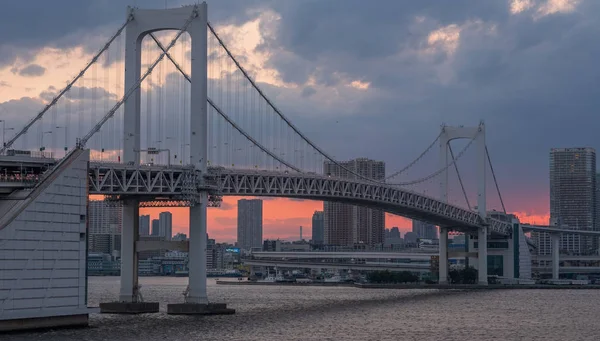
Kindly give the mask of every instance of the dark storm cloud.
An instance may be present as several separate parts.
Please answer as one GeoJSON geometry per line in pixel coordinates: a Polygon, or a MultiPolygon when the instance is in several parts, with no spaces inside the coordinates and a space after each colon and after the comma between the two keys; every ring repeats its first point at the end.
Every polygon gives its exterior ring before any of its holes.
{"type": "MultiPolygon", "coordinates": [[[[86,87],[74,86],[66,93],[65,93],[64,97],[70,100],[86,100],[90,101],[93,100],[112,99],[116,99],[117,95],[113,93],[107,92],[104,88],[96,87],[86,87]]],[[[39,97],[44,100],[50,102],[58,93],[58,89],[51,87],[46,90],[40,93],[39,97]]]]}
{"type": "Polygon", "coordinates": [[[46,68],[43,67],[37,64],[30,64],[26,66],[17,71],[20,76],[29,77],[38,77],[44,75],[46,68]]]}
{"type": "MultiPolygon", "coordinates": [[[[12,64],[17,57],[30,56],[43,47],[48,46],[63,48],[67,48],[82,44],[90,51],[96,51],[102,42],[88,42],[85,38],[90,31],[100,31],[106,38],[115,31],[126,18],[126,5],[135,5],[144,8],[164,8],[166,0],[146,0],[142,1],[104,0],[91,1],[69,0],[48,1],[38,0],[28,1],[4,1],[0,13],[0,67],[7,64],[12,64]]],[[[216,22],[226,22],[236,24],[258,15],[259,11],[248,11],[249,8],[262,9],[261,2],[256,0],[222,0],[213,4],[209,3],[209,20],[216,22]]],[[[168,0],[166,4],[170,7],[177,7],[181,5],[193,3],[192,1],[168,0]]]]}
{"type": "MultiPolygon", "coordinates": [[[[263,1],[232,1],[209,3],[209,19],[215,23],[241,23],[260,14],[262,9],[270,8],[282,17],[258,49],[269,53],[268,66],[275,68],[284,81],[299,84],[297,88],[282,88],[261,84],[265,91],[302,131],[331,154],[339,158],[368,157],[386,161],[389,172],[413,160],[437,135],[441,123],[475,125],[483,118],[487,125],[487,141],[499,180],[510,193],[543,193],[547,185],[548,152],[550,147],[569,146],[600,146],[595,138],[600,119],[597,114],[600,98],[598,87],[600,48],[595,42],[600,32],[600,2],[593,0],[582,1],[574,13],[557,13],[533,19],[536,8],[511,16],[508,0],[404,1],[390,0],[370,1],[347,0],[263,1]],[[425,54],[416,53],[427,47],[427,38],[430,33],[448,25],[460,27],[460,38],[452,55],[440,48],[425,54]],[[367,91],[348,93],[347,83],[354,80],[370,83],[367,91]],[[342,94],[325,98],[320,92],[324,87],[342,94]]],[[[49,44],[78,44],[83,33],[108,25],[115,28],[124,16],[124,4],[117,0],[93,2],[65,0],[56,4],[39,1],[38,11],[30,11],[31,3],[10,2],[0,16],[0,66],[8,64],[18,56],[31,58],[31,51],[49,44]]],[[[164,0],[144,2],[144,7],[162,7],[164,0]]]]}
{"type": "Polygon", "coordinates": [[[388,161],[388,170],[397,168],[418,154],[421,145],[425,147],[436,134],[440,123],[474,125],[481,119],[486,120],[488,144],[495,160],[495,167],[507,186],[526,186],[536,193],[547,186],[548,149],[559,146],[590,146],[600,148],[595,131],[600,121],[597,111],[600,101],[597,81],[600,77],[596,62],[600,56],[600,47],[593,42],[600,32],[599,2],[584,0],[573,13],[556,13],[533,19],[534,10],[510,16],[509,1],[405,2],[304,1],[279,4],[277,10],[281,15],[278,29],[260,49],[286,52],[273,54],[268,63],[279,71],[283,80],[303,84],[311,77],[321,86],[334,86],[355,79],[371,83],[371,88],[352,109],[326,112],[317,105],[312,111],[324,111],[318,126],[305,116],[306,107],[282,104],[283,109],[331,153],[350,157],[367,156],[388,161]],[[413,50],[426,47],[428,33],[453,23],[461,28],[460,39],[452,56],[441,50],[426,56],[411,54],[413,50]],[[348,143],[352,135],[357,142],[349,153],[348,143]],[[518,178],[507,178],[517,167],[520,171],[518,178]],[[448,74],[445,80],[440,79],[440,69],[448,74]]]}
{"type": "Polygon", "coordinates": [[[313,87],[307,86],[302,89],[302,96],[306,98],[307,98],[316,93],[316,91],[313,87]]]}

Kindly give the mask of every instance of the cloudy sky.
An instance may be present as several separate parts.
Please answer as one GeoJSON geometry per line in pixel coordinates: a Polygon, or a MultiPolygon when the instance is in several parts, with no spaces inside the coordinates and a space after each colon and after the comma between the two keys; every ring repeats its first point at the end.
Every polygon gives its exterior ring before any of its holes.
{"type": "MultiPolygon", "coordinates": [[[[600,0],[430,0],[410,1],[388,0],[366,1],[342,0],[221,0],[208,2],[210,20],[243,58],[253,74],[283,111],[308,135],[327,151],[341,159],[364,156],[386,161],[388,171],[399,168],[415,157],[437,136],[441,124],[474,126],[484,119],[487,129],[487,143],[508,210],[530,220],[545,223],[548,212],[548,154],[551,147],[599,146],[596,131],[600,118],[596,112],[600,99],[598,91],[600,48],[596,41],[600,31],[600,0]]],[[[47,92],[60,87],[77,72],[124,19],[126,3],[151,8],[175,7],[185,3],[181,1],[51,0],[5,1],[0,12],[0,117],[19,127],[47,101],[47,92]]],[[[322,203],[281,200],[265,201],[265,237],[295,236],[300,225],[308,227],[313,210],[322,208],[322,203]]],[[[235,236],[235,198],[227,198],[222,209],[211,211],[209,233],[220,240],[233,240],[235,236]]],[[[187,230],[185,209],[175,210],[176,230],[187,230]]],[[[409,227],[409,222],[389,216],[387,226],[409,227]]]]}

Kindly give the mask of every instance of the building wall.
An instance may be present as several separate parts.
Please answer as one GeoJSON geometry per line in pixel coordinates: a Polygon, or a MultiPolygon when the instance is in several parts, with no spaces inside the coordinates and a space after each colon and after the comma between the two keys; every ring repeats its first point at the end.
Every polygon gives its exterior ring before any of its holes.
{"type": "Polygon", "coordinates": [[[262,200],[258,199],[242,199],[238,201],[238,218],[237,235],[238,247],[242,249],[249,250],[254,247],[262,248],[263,243],[262,238],[262,220],[263,209],[262,200]]]}
{"type": "Polygon", "coordinates": [[[0,320],[64,315],[87,314],[87,279],[86,275],[87,261],[87,209],[88,199],[87,170],[89,158],[89,151],[73,155],[72,163],[68,158],[47,181],[49,185],[45,188],[41,187],[38,196],[36,190],[31,194],[32,201],[6,226],[0,226],[0,320]]]}
{"type": "MultiPolygon", "coordinates": [[[[385,215],[384,211],[334,202],[324,202],[324,235],[325,243],[331,245],[347,246],[355,244],[377,245],[384,243],[385,233],[385,215]]],[[[358,178],[352,172],[356,173],[368,178],[385,181],[385,163],[364,158],[360,158],[340,163],[343,167],[352,171],[350,172],[335,164],[328,161],[324,163],[324,172],[329,175],[344,178],[358,178]]]]}

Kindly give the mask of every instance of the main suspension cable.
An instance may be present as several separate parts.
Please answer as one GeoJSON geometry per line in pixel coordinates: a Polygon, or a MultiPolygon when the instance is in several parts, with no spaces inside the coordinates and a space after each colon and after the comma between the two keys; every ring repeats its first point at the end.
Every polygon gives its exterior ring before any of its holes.
{"type": "Polygon", "coordinates": [[[76,81],[80,79],[86,72],[110,46],[115,39],[119,36],[128,24],[129,22],[133,20],[133,12],[130,12],[125,22],[92,59],[80,72],[72,81],[67,84],[67,86],[56,95],[51,102],[46,105],[43,110],[36,115],[30,122],[3,146],[0,149],[0,154],[4,153],[6,149],[11,147],[14,142],[22,135],[26,133],[33,124],[43,117],[46,112],[57,103],[60,98],[74,85],[76,81]]]}
{"type": "Polygon", "coordinates": [[[427,147],[425,151],[421,153],[418,157],[406,166],[403,168],[386,177],[386,179],[394,178],[412,167],[413,166],[424,157],[439,140],[443,133],[442,129],[439,134],[433,142],[427,147]]]}
{"type": "Polygon", "coordinates": [[[488,162],[490,165],[491,171],[493,178],[499,197],[504,213],[506,213],[505,205],[504,204],[500,190],[495,174],[494,170],[488,150],[487,145],[485,146],[485,150],[488,162]]]}
{"type": "MultiPolygon", "coordinates": [[[[209,104],[229,123],[239,132],[244,136],[252,143],[258,147],[263,151],[281,163],[294,170],[302,174],[302,171],[296,167],[290,164],[277,156],[261,144],[247,133],[238,125],[226,114],[219,108],[217,104],[213,102],[210,98],[207,98],[209,104]]],[[[180,66],[172,57],[156,37],[151,33],[150,34],[151,38],[154,40],[158,47],[162,50],[165,55],[172,63],[175,67],[183,76],[187,81],[191,83],[191,78],[180,66]]]]}
{"type": "Polygon", "coordinates": [[[464,148],[460,152],[455,158],[444,167],[433,173],[425,177],[413,181],[398,183],[386,183],[387,185],[398,186],[414,185],[415,184],[421,183],[435,177],[445,171],[450,167],[454,165],[460,159],[475,140],[479,133],[479,130],[464,148]]]}

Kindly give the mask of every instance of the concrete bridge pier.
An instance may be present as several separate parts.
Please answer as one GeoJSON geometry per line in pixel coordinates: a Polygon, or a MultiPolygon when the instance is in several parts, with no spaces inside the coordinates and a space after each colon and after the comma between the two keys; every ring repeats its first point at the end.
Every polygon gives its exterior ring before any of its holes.
{"type": "Polygon", "coordinates": [[[552,243],[552,279],[554,280],[558,280],[559,278],[559,260],[560,238],[560,234],[556,233],[551,233],[550,235],[552,243]]]}
{"type": "Polygon", "coordinates": [[[448,227],[440,227],[439,246],[439,277],[438,284],[448,284],[448,227]]]}
{"type": "Polygon", "coordinates": [[[128,200],[123,203],[121,253],[121,274],[119,300],[115,302],[100,303],[100,307],[101,313],[129,314],[148,313],[157,313],[159,310],[159,302],[144,302],[140,290],[138,279],[138,258],[136,246],[139,238],[139,200],[128,200]]]}
{"type": "Polygon", "coordinates": [[[179,315],[209,315],[234,314],[236,310],[228,308],[225,303],[209,303],[207,292],[207,271],[206,267],[207,259],[206,255],[207,245],[207,212],[208,196],[207,192],[201,192],[199,203],[190,208],[189,253],[189,281],[188,288],[185,294],[185,303],[167,304],[167,313],[179,315]]]}

